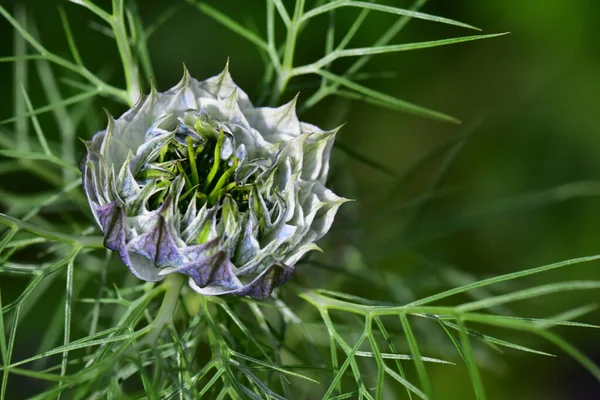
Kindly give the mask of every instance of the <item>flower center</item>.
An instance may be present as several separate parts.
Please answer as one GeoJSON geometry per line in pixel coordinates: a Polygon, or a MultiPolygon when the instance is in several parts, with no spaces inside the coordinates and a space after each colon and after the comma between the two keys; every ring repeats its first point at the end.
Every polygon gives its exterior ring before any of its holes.
{"type": "Polygon", "coordinates": [[[149,164],[136,176],[136,180],[145,182],[153,181],[156,186],[154,194],[149,198],[148,207],[152,210],[158,209],[163,203],[173,180],[178,176],[182,176],[185,183],[183,193],[179,196],[178,205],[180,211],[184,214],[193,198],[197,199],[197,206],[201,207],[206,204],[211,207],[218,203],[225,195],[230,195],[237,203],[240,210],[247,209],[248,194],[253,182],[236,182],[235,173],[240,160],[232,155],[227,160],[222,159],[222,150],[225,139],[225,132],[221,128],[217,135],[202,135],[202,123],[195,124],[197,135],[193,136],[188,133],[184,132],[184,140],[174,137],[167,142],[161,149],[157,158],[149,164]]]}

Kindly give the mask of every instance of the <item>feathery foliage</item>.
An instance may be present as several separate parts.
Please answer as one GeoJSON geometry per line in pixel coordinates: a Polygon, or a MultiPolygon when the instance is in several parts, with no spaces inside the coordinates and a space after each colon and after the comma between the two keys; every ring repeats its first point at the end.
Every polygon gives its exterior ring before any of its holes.
{"type": "MultiPolygon", "coordinates": [[[[404,287],[400,276],[390,277],[368,264],[353,240],[351,231],[392,213],[409,210],[419,218],[432,198],[443,195],[440,180],[475,126],[468,126],[461,135],[423,158],[423,164],[442,154],[443,161],[430,186],[413,201],[396,208],[386,206],[366,219],[361,219],[350,209],[337,229],[330,256],[308,257],[298,269],[299,280],[278,289],[272,298],[264,301],[234,297],[203,297],[188,289],[177,274],[157,284],[138,282],[106,252],[80,187],[75,136],[96,123],[99,96],[131,107],[143,89],[152,85],[153,69],[146,41],[180,8],[199,11],[197,19],[211,18],[255,46],[264,61],[264,78],[256,102],[276,105],[306,76],[318,79],[316,87],[300,105],[302,112],[314,108],[331,95],[360,101],[435,120],[458,124],[459,119],[370,88],[361,82],[362,68],[377,55],[437,47],[496,37],[504,33],[470,35],[410,43],[390,44],[410,21],[443,24],[470,31],[478,29],[468,24],[419,11],[427,0],[417,0],[406,9],[366,1],[340,0],[310,2],[296,0],[291,8],[283,0],[266,0],[266,37],[208,3],[195,0],[166,9],[154,23],[144,24],[134,1],[112,0],[110,12],[91,0],[72,0],[59,11],[70,55],[66,57],[45,47],[23,2],[17,2],[12,10],[0,6],[0,16],[15,29],[14,54],[0,59],[13,64],[14,117],[0,122],[0,173],[28,176],[36,190],[25,193],[1,187],[0,306],[1,400],[7,399],[21,376],[36,381],[34,399],[75,398],[225,399],[346,398],[382,399],[394,397],[434,399],[436,383],[429,375],[431,368],[466,368],[476,398],[485,399],[481,357],[498,357],[503,348],[529,353],[531,357],[555,356],[520,341],[523,332],[543,338],[584,366],[599,381],[600,370],[587,356],[551,330],[557,326],[597,328],[574,320],[596,309],[591,304],[550,317],[522,318],[514,314],[512,303],[565,292],[600,289],[600,281],[568,281],[536,286],[510,286],[514,280],[597,260],[600,256],[579,258],[481,280],[444,266],[437,294],[417,298],[418,287],[404,287]],[[113,39],[120,57],[124,88],[110,83],[104,71],[90,71],[78,48],[85,43],[85,35],[70,28],[69,15],[74,6],[84,7],[101,26],[96,28],[113,39]],[[329,16],[323,57],[302,66],[296,63],[300,34],[329,16]],[[395,20],[371,46],[351,47],[366,19],[377,12],[393,15],[395,20]],[[382,303],[339,291],[345,280],[359,279],[389,301],[382,303]],[[26,318],[41,306],[51,310],[46,321],[35,321],[36,341],[27,354],[15,351],[20,341],[31,340],[26,318]],[[353,10],[355,18],[336,41],[336,12],[353,10]],[[48,101],[42,106],[33,105],[29,93],[41,89],[48,101]],[[39,116],[52,113],[56,126],[39,122],[39,116]],[[39,80],[29,80],[31,67],[36,69],[39,80]],[[47,299],[59,287],[63,297],[47,299]],[[337,61],[350,59],[339,69],[337,61]]],[[[415,259],[431,262],[410,246],[436,238],[502,211],[599,193],[596,184],[584,182],[541,193],[535,193],[448,220],[413,235],[410,227],[389,241],[415,259]]],[[[393,178],[389,197],[401,189],[410,176],[399,176],[377,161],[337,144],[345,155],[393,178]]]]}

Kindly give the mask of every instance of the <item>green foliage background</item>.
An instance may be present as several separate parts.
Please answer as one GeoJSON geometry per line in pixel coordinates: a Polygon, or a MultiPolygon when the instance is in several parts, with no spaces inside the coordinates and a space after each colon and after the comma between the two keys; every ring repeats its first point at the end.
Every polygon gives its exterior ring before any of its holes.
{"type": "MultiPolygon", "coordinates": [[[[345,98],[330,96],[301,115],[301,119],[328,129],[347,122],[338,137],[332,180],[338,194],[358,200],[342,212],[325,246],[327,253],[299,266],[294,283],[310,287],[335,290],[370,299],[401,304],[475,280],[598,253],[600,178],[598,98],[600,91],[600,53],[598,47],[600,3],[592,0],[491,0],[429,1],[421,11],[469,23],[483,29],[483,33],[510,32],[508,36],[436,48],[379,55],[363,69],[374,74],[360,83],[380,91],[462,119],[462,126],[419,117],[345,98]]],[[[184,2],[174,2],[173,14],[147,41],[156,84],[161,92],[176,84],[182,73],[182,62],[198,80],[217,74],[229,58],[232,77],[254,99],[259,98],[263,66],[259,53],[245,40],[184,2]]],[[[599,382],[564,353],[526,333],[487,330],[510,341],[559,355],[553,358],[506,349],[502,355],[474,348],[489,399],[592,399],[600,396],[599,382]]],[[[119,58],[113,41],[95,30],[90,12],[67,2],[27,0],[27,14],[35,19],[44,45],[59,55],[69,55],[56,4],[65,6],[81,55],[90,70],[103,72],[115,86],[124,87],[119,58]]],[[[38,302],[21,326],[14,353],[16,360],[30,355],[38,345],[65,289],[61,282],[43,295],[49,300],[38,302]]],[[[598,290],[558,293],[508,305],[502,314],[543,317],[597,302],[598,290]]],[[[600,280],[598,262],[569,266],[476,294],[482,298],[547,283],[574,280],[600,280]]],[[[435,364],[427,368],[439,399],[465,399],[474,396],[467,368],[435,364]]],[[[206,2],[263,36],[265,23],[264,0],[214,0],[206,2]]],[[[393,43],[424,41],[473,34],[461,28],[424,21],[411,21],[393,43]]],[[[301,33],[296,59],[301,63],[312,62],[323,55],[328,17],[324,14],[301,33]]],[[[28,174],[13,173],[1,176],[0,212],[26,207],[3,192],[31,193],[50,188],[31,187],[28,174]]],[[[77,128],[76,135],[87,140],[105,124],[102,107],[118,117],[126,108],[106,98],[97,98],[85,112],[98,115],[77,128]]],[[[556,331],[597,362],[600,358],[598,330],[559,326],[556,331]]],[[[397,17],[372,12],[351,47],[369,46],[397,17]]],[[[0,121],[14,116],[12,63],[0,63],[0,121]]],[[[281,100],[288,101],[299,91],[301,105],[320,82],[314,75],[292,82],[281,100]]],[[[4,274],[0,276],[3,305],[15,299],[27,284],[22,277],[4,274]]],[[[28,396],[41,389],[28,377],[10,378],[7,399],[28,396]]],[[[149,23],[164,12],[167,2],[142,0],[137,2],[142,20],[149,23]]],[[[13,28],[0,18],[0,57],[13,54],[13,28]]],[[[359,13],[355,8],[337,12],[338,40],[359,13]]],[[[35,109],[47,103],[44,93],[33,86],[28,92],[35,109]]],[[[425,328],[426,349],[447,338],[425,328]]],[[[109,278],[125,287],[118,263],[113,264],[109,278]]],[[[320,323],[318,315],[304,310],[300,311],[307,325],[320,323]]],[[[51,113],[38,116],[42,126],[54,126],[51,113]]],[[[334,63],[332,71],[343,72],[352,59],[334,63]]],[[[599,324],[598,310],[581,319],[592,324],[599,324]]],[[[408,7],[408,1],[381,1],[385,4],[408,7]]],[[[57,130],[47,130],[48,140],[58,140],[57,130]]],[[[38,71],[30,64],[29,77],[37,80],[38,71]]],[[[72,222],[76,227],[82,215],[74,212],[72,222]]],[[[10,11],[13,2],[4,0],[0,3],[10,11]]],[[[95,2],[109,10],[110,2],[95,2]]],[[[328,341],[322,329],[319,343],[328,341]]]]}

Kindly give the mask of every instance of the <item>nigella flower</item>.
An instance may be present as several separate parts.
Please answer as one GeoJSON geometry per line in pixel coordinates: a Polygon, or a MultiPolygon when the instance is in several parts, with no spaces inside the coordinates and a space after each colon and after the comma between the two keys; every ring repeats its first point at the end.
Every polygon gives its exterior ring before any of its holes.
{"type": "Polygon", "coordinates": [[[87,144],[87,153],[82,161],[83,186],[95,218],[105,235],[105,246],[114,251],[139,279],[158,282],[168,274],[179,273],[189,276],[189,285],[198,292],[207,295],[233,294],[264,298],[289,279],[297,262],[305,253],[319,248],[315,243],[329,230],[338,208],[346,199],[337,196],[325,186],[331,150],[337,130],[325,131],[297,119],[294,101],[278,108],[254,107],[246,95],[232,80],[226,66],[222,73],[204,81],[196,81],[185,71],[182,82],[165,93],[153,92],[116,120],[109,117],[108,129],[98,132],[87,144]]]}

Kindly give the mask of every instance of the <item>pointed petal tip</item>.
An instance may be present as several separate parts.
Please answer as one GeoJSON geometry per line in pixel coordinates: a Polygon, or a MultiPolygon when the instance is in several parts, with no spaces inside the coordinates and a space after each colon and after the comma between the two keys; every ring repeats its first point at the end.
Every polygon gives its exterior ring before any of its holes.
{"type": "Polygon", "coordinates": [[[230,64],[229,63],[229,57],[228,57],[225,65],[223,70],[219,73],[218,77],[218,81],[223,82],[229,82],[233,84],[233,80],[230,73],[229,68],[230,64]]]}
{"type": "Polygon", "coordinates": [[[158,92],[156,86],[156,82],[154,77],[151,77],[150,80],[150,92],[148,96],[148,99],[153,99],[157,96],[158,92]]]}
{"type": "Polygon", "coordinates": [[[107,132],[111,132],[113,130],[116,123],[116,121],[115,119],[109,111],[105,108],[103,108],[104,111],[107,117],[108,122],[107,131],[107,132]]]}
{"type": "Polygon", "coordinates": [[[177,89],[181,89],[186,87],[189,86],[191,80],[191,76],[187,67],[185,63],[183,63],[183,74],[182,78],[178,84],[176,86],[177,89]]]}

